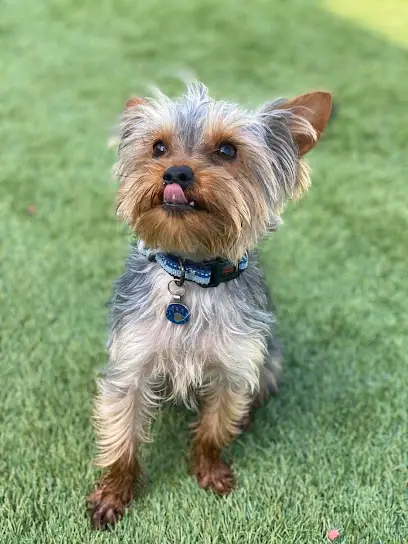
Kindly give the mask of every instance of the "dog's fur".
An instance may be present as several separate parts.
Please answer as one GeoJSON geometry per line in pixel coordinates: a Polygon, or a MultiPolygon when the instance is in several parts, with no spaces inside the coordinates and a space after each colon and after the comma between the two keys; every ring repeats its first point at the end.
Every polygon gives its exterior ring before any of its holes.
{"type": "Polygon", "coordinates": [[[195,429],[194,450],[194,471],[200,486],[224,494],[233,488],[233,477],[230,467],[221,460],[221,450],[239,431],[241,423],[247,420],[250,406],[277,385],[281,362],[279,345],[273,329],[274,319],[254,251],[255,246],[269,230],[277,230],[284,201],[301,197],[310,184],[309,171],[302,157],[317,141],[330,116],[331,95],[324,92],[309,93],[292,100],[267,103],[259,111],[251,112],[229,103],[211,100],[203,84],[191,84],[182,98],[174,101],[159,93],[152,99],[136,98],[128,102],[121,121],[118,159],[116,171],[119,182],[118,212],[142,241],[132,249],[124,273],[117,283],[112,303],[108,366],[100,382],[95,413],[99,449],[98,464],[106,470],[98,489],[88,497],[92,520],[96,528],[115,523],[133,497],[133,484],[140,471],[137,456],[139,444],[149,439],[149,426],[155,409],[163,398],[180,399],[190,405],[200,405],[200,415],[195,429]],[[191,321],[180,327],[166,320],[165,310],[172,297],[168,291],[169,275],[155,262],[150,261],[138,250],[142,244],[198,262],[217,257],[237,261],[249,250],[249,268],[236,279],[213,288],[204,289],[195,283],[188,281],[184,300],[191,312],[191,321]],[[186,197],[197,204],[195,208],[171,211],[163,205],[163,172],[173,165],[189,165],[194,173],[194,184],[185,190],[186,197]],[[232,160],[222,159],[216,149],[223,142],[233,143],[238,155],[232,160]],[[151,154],[156,141],[164,141],[168,151],[158,159],[151,154]]]}

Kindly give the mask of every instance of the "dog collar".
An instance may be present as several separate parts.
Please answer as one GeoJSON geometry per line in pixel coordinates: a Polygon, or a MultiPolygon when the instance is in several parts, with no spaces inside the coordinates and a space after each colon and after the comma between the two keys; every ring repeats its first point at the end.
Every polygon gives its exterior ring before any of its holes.
{"type": "Polygon", "coordinates": [[[174,278],[182,278],[188,281],[194,282],[204,288],[212,287],[216,287],[222,283],[230,281],[237,278],[248,266],[248,259],[246,255],[240,259],[239,263],[234,263],[226,259],[220,258],[199,263],[187,260],[183,260],[174,255],[161,252],[157,252],[148,248],[139,246],[139,252],[152,261],[156,261],[166,272],[174,278]]]}

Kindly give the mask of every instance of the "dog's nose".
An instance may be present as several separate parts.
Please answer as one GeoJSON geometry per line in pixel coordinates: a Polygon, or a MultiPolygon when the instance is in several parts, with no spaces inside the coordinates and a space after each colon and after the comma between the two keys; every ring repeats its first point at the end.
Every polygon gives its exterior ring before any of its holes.
{"type": "Polygon", "coordinates": [[[194,174],[192,169],[189,166],[183,165],[181,166],[174,166],[170,167],[165,171],[163,175],[163,179],[164,185],[168,185],[174,183],[178,183],[181,187],[185,189],[191,185],[194,179],[194,174]]]}

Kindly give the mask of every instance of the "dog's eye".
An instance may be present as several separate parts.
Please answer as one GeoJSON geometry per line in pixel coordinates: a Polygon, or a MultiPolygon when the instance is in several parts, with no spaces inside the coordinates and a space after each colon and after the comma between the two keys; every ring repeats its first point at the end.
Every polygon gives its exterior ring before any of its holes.
{"type": "Polygon", "coordinates": [[[237,151],[235,147],[231,144],[226,142],[222,142],[218,147],[217,150],[217,154],[224,159],[230,160],[235,158],[237,154],[237,151]]]}
{"type": "Polygon", "coordinates": [[[153,157],[157,158],[163,155],[167,152],[167,149],[163,141],[159,141],[155,143],[153,147],[153,157]]]}

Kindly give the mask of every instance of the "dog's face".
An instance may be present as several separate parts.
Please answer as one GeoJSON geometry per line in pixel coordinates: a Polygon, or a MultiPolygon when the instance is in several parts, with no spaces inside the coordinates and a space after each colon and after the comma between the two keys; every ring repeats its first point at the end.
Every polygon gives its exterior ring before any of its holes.
{"type": "Polygon", "coordinates": [[[289,198],[297,198],[309,185],[308,171],[301,158],[314,145],[324,128],[330,115],[331,97],[329,93],[311,93],[290,101],[269,103],[257,112],[248,112],[232,104],[210,99],[204,86],[200,84],[189,85],[186,95],[175,101],[160,94],[154,99],[133,99],[128,102],[120,126],[119,158],[116,167],[119,182],[118,201],[118,214],[131,225],[136,234],[149,246],[173,253],[208,258],[219,256],[237,260],[269,229],[276,229],[280,221],[279,216],[284,201],[289,198]]]}

